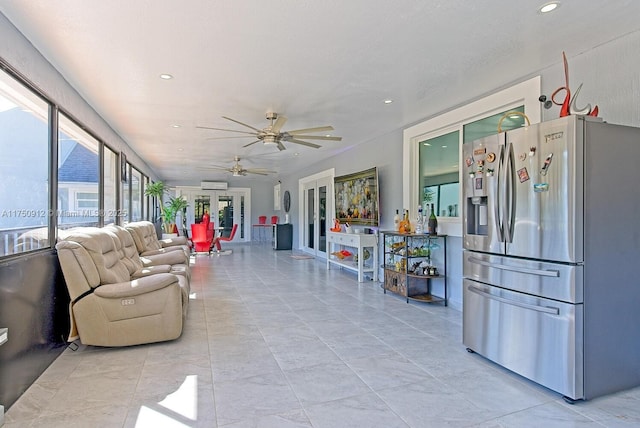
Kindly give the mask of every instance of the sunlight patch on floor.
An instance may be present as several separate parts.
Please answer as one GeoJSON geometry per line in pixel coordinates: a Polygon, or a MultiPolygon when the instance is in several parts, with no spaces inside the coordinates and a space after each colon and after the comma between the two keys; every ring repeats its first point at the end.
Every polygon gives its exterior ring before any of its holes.
{"type": "Polygon", "coordinates": [[[179,419],[188,419],[193,421],[197,421],[197,406],[198,402],[197,389],[197,375],[189,375],[178,389],[174,392],[166,396],[166,398],[158,403],[160,407],[156,409],[146,406],[142,406],[139,412],[136,422],[136,428],[175,427],[187,427],[192,426],[179,421],[179,419]]]}

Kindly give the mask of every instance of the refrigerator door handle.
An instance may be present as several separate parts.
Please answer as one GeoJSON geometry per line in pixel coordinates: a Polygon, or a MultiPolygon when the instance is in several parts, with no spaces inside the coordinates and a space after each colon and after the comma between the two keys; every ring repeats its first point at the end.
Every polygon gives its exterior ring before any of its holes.
{"type": "Polygon", "coordinates": [[[487,261],[474,257],[469,257],[468,261],[482,266],[494,268],[503,270],[529,274],[540,276],[553,277],[559,277],[561,273],[557,270],[545,270],[515,267],[502,264],[494,263],[487,261]]]}
{"type": "Polygon", "coordinates": [[[468,290],[483,297],[503,303],[527,309],[554,315],[559,315],[560,313],[559,308],[544,306],[538,306],[516,301],[498,296],[493,295],[480,288],[471,285],[468,286],[468,290]]]}
{"type": "Polygon", "coordinates": [[[509,148],[505,159],[507,164],[505,181],[506,183],[505,198],[504,207],[507,212],[503,221],[507,224],[504,226],[505,242],[511,243],[513,239],[515,220],[516,191],[515,186],[515,158],[513,144],[509,142],[509,148]]]}
{"type": "Polygon", "coordinates": [[[504,163],[504,146],[501,145],[499,151],[497,168],[496,191],[496,198],[493,204],[494,212],[494,219],[499,242],[504,242],[504,228],[501,210],[502,204],[502,195],[504,191],[503,187],[504,163]]]}

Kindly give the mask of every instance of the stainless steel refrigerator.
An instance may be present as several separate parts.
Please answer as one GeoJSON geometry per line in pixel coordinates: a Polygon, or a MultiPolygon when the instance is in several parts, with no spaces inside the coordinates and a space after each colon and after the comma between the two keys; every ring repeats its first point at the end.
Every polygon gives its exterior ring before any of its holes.
{"type": "Polygon", "coordinates": [[[569,116],[478,140],[464,145],[463,228],[463,343],[469,349],[519,374],[563,395],[567,401],[589,398],[640,385],[640,220],[640,192],[638,188],[640,169],[640,129],[606,123],[594,117],[569,116]]]}

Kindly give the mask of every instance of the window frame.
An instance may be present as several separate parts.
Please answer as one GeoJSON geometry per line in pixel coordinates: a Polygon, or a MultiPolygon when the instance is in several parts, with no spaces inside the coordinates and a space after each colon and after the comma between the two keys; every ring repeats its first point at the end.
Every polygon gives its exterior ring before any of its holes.
{"type": "MultiPolygon", "coordinates": [[[[55,107],[41,92],[12,68],[0,60],[0,70],[6,78],[0,81],[4,97],[19,106],[31,112],[33,116],[42,120],[47,132],[45,144],[47,152],[45,156],[46,160],[46,179],[47,183],[52,183],[52,166],[57,155],[52,152],[56,140],[52,135],[52,125],[55,107]]],[[[18,249],[19,242],[17,237],[13,240],[6,237],[3,231],[9,231],[13,228],[1,229],[2,235],[2,245],[5,246],[5,239],[13,245],[0,255],[0,260],[8,260],[13,258],[27,255],[35,251],[51,249],[55,242],[53,214],[56,210],[54,189],[48,184],[43,200],[44,203],[42,207],[7,208],[4,204],[3,215],[20,215],[42,217],[46,218],[45,225],[25,226],[22,235],[31,232],[42,237],[37,231],[46,228],[46,241],[42,246],[40,238],[32,238],[38,241],[36,248],[18,249]]]]}
{"type": "MultiPolygon", "coordinates": [[[[97,142],[98,148],[98,204],[97,221],[99,226],[104,226],[105,222],[104,190],[105,178],[105,148],[117,155],[121,152],[100,138],[72,114],[55,103],[50,97],[13,67],[0,58],[0,71],[9,78],[0,83],[10,99],[14,99],[27,106],[31,106],[34,102],[43,103],[37,108],[30,108],[44,121],[47,130],[46,147],[46,177],[48,181],[46,188],[46,209],[26,210],[30,211],[46,212],[46,225],[32,226],[28,231],[42,228],[41,235],[47,239],[42,238],[34,249],[30,243],[28,250],[19,250],[14,243],[10,251],[0,255],[0,261],[4,261],[27,256],[36,252],[51,251],[57,241],[59,228],[59,217],[60,207],[58,207],[59,189],[58,173],[60,120],[61,115],[70,122],[97,142]],[[28,102],[22,103],[24,97],[28,102]]],[[[143,192],[150,180],[148,175],[127,161],[127,168],[135,168],[141,174],[141,216],[150,215],[149,198],[145,196],[143,192]]],[[[122,223],[122,217],[121,182],[115,181],[115,207],[108,207],[109,211],[115,209],[114,220],[118,223],[122,223]]],[[[78,209],[75,196],[72,210],[78,209]]],[[[72,193],[77,194],[75,190],[71,189],[72,193]]],[[[118,170],[118,176],[115,180],[120,179],[118,170]]],[[[96,191],[93,187],[92,193],[96,191]]]]}

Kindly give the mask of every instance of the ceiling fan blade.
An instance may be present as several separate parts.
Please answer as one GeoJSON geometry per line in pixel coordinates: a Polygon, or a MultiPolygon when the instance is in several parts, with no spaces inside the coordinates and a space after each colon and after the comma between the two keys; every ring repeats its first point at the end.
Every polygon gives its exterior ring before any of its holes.
{"type": "Polygon", "coordinates": [[[237,138],[255,138],[255,134],[250,134],[252,135],[236,136],[218,137],[211,137],[204,139],[207,140],[226,139],[237,138]]]}
{"type": "Polygon", "coordinates": [[[322,146],[312,143],[300,140],[294,138],[290,138],[292,139],[287,140],[294,143],[303,145],[314,148],[321,148],[322,146]]]}
{"type": "Polygon", "coordinates": [[[254,130],[255,131],[259,133],[260,132],[262,132],[263,131],[252,126],[236,120],[225,116],[222,116],[223,118],[231,121],[236,123],[254,130]]]}
{"type": "Polygon", "coordinates": [[[250,143],[243,146],[243,147],[247,147],[256,143],[260,142],[262,140],[257,140],[255,141],[254,141],[250,143]]]}
{"type": "Polygon", "coordinates": [[[275,122],[272,127],[272,132],[277,133],[279,133],[282,128],[286,122],[287,118],[283,116],[278,116],[275,122]]]}
{"type": "Polygon", "coordinates": [[[219,170],[230,171],[230,169],[226,167],[212,166],[208,166],[210,167],[197,167],[197,169],[202,170],[219,170]]]}
{"type": "Polygon", "coordinates": [[[278,141],[277,143],[277,147],[279,151],[283,151],[286,150],[286,147],[283,145],[281,141],[278,141]]]}
{"type": "Polygon", "coordinates": [[[322,126],[324,127],[319,127],[302,129],[287,131],[288,134],[292,135],[296,135],[308,133],[313,132],[319,132],[332,131],[335,129],[331,126],[322,126]]]}
{"type": "Polygon", "coordinates": [[[244,170],[250,173],[261,174],[265,175],[271,173],[276,173],[276,171],[259,168],[257,169],[246,169],[244,170]]]}
{"type": "Polygon", "coordinates": [[[215,130],[231,132],[247,134],[254,135],[256,135],[256,133],[245,131],[234,130],[218,128],[211,127],[197,126],[195,127],[201,129],[215,130]]]}
{"type": "Polygon", "coordinates": [[[265,176],[269,174],[268,173],[256,171],[250,170],[244,170],[245,175],[247,173],[261,175],[265,176]]]}
{"type": "Polygon", "coordinates": [[[343,137],[323,136],[319,136],[299,135],[295,135],[296,138],[307,139],[325,140],[334,141],[341,141],[343,137]]]}

